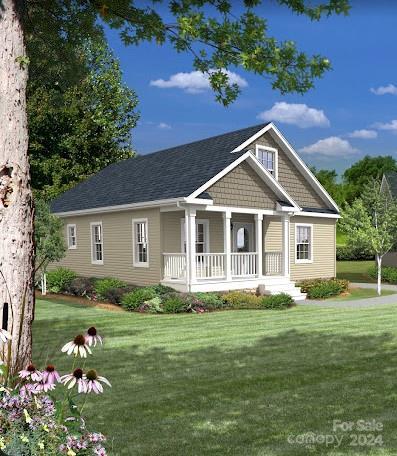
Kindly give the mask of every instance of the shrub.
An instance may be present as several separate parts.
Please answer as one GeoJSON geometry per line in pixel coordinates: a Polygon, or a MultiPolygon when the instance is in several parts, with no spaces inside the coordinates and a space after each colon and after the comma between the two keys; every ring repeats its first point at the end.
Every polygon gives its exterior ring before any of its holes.
{"type": "Polygon", "coordinates": [[[222,298],[226,305],[233,308],[238,309],[261,308],[261,298],[255,295],[242,292],[234,291],[226,294],[222,296],[222,298]]]}
{"type": "Polygon", "coordinates": [[[156,284],[158,285],[151,286],[146,288],[150,288],[155,292],[156,296],[161,296],[166,294],[175,292],[176,291],[172,288],[161,284],[156,284]]]}
{"type": "Polygon", "coordinates": [[[132,311],[138,309],[141,305],[150,300],[156,297],[156,294],[152,287],[146,287],[142,288],[137,288],[134,290],[123,295],[120,302],[121,306],[127,310],[132,311]]]}
{"type": "Polygon", "coordinates": [[[374,255],[369,254],[366,252],[361,250],[355,249],[351,247],[346,245],[347,246],[337,246],[336,249],[336,259],[339,261],[355,261],[368,260],[372,260],[374,259],[374,255]]]}
{"type": "Polygon", "coordinates": [[[158,296],[155,297],[145,302],[140,306],[139,307],[139,311],[143,313],[163,313],[163,309],[161,305],[162,301],[162,299],[158,296]]]}
{"type": "Polygon", "coordinates": [[[127,293],[134,291],[137,287],[132,285],[128,285],[122,287],[110,288],[104,292],[102,298],[106,301],[110,303],[119,305],[121,302],[123,296],[127,293]]]}
{"type": "Polygon", "coordinates": [[[114,288],[122,288],[127,286],[127,284],[119,279],[109,277],[107,278],[99,279],[95,282],[95,286],[94,288],[98,298],[101,299],[105,299],[105,293],[111,289],[114,288]]]}
{"type": "Polygon", "coordinates": [[[90,297],[94,292],[94,286],[96,279],[94,278],[76,277],[71,282],[67,290],[71,294],[78,296],[85,296],[90,297]]]}
{"type": "Polygon", "coordinates": [[[47,273],[47,290],[53,293],[58,293],[66,291],[69,287],[71,283],[77,276],[76,272],[66,268],[60,267],[48,272],[47,273]]]}
{"type": "Polygon", "coordinates": [[[284,293],[279,294],[267,296],[263,296],[261,300],[261,305],[263,308],[270,309],[283,309],[287,308],[292,307],[295,303],[292,297],[288,294],[284,293]]]}
{"type": "Polygon", "coordinates": [[[348,290],[349,286],[349,281],[342,279],[315,279],[311,280],[306,280],[301,282],[298,286],[300,286],[302,291],[303,292],[307,293],[307,297],[311,299],[322,299],[338,295],[348,290]]]}
{"type": "Polygon", "coordinates": [[[180,293],[170,293],[164,297],[164,300],[162,306],[164,313],[179,313],[186,312],[192,309],[192,299],[191,295],[180,293]]]}
{"type": "MultiPolygon", "coordinates": [[[[381,278],[383,282],[386,282],[392,284],[397,284],[397,268],[395,267],[382,267],[381,272],[381,278]]],[[[377,265],[372,265],[368,272],[369,277],[374,278],[372,279],[377,279],[377,265]]]]}
{"type": "Polygon", "coordinates": [[[227,307],[228,307],[228,305],[222,298],[219,294],[215,293],[207,293],[199,292],[194,294],[195,298],[200,302],[199,306],[200,306],[206,310],[212,310],[221,309],[227,307]]]}

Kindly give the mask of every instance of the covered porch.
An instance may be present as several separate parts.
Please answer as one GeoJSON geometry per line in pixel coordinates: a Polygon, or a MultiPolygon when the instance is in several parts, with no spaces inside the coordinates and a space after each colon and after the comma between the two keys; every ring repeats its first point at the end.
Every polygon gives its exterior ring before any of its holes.
{"type": "Polygon", "coordinates": [[[290,214],[282,211],[261,210],[244,208],[223,208],[212,206],[206,206],[205,210],[189,205],[180,210],[167,210],[161,213],[162,251],[162,283],[169,285],[181,291],[207,291],[254,288],[261,284],[289,282],[289,232],[290,214]]]}

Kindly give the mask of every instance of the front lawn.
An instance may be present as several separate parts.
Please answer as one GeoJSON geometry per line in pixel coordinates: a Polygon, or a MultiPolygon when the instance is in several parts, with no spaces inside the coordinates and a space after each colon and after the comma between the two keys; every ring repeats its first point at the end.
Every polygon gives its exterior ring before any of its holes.
{"type": "Polygon", "coordinates": [[[204,455],[286,456],[291,455],[395,455],[397,446],[397,330],[397,305],[358,309],[319,308],[304,306],[282,311],[253,310],[173,315],[157,315],[117,312],[74,304],[38,301],[34,332],[35,360],[53,359],[62,371],[67,364],[59,348],[83,329],[95,325],[106,338],[105,346],[85,367],[98,367],[99,373],[109,378],[113,385],[112,389],[88,402],[85,409],[89,425],[109,436],[111,455],[204,455]],[[339,450],[319,445],[312,449],[288,443],[287,439],[304,433],[333,434],[331,422],[335,419],[349,421],[374,419],[383,423],[383,448],[353,447],[346,433],[339,450]]]}
{"type": "Polygon", "coordinates": [[[337,261],[336,265],[337,267],[337,278],[346,279],[352,282],[371,283],[377,282],[368,276],[368,272],[370,268],[374,265],[374,261],[369,261],[337,261]]]}
{"type": "MultiPolygon", "coordinates": [[[[376,289],[362,288],[350,288],[348,294],[343,294],[339,296],[329,298],[329,300],[346,301],[361,299],[373,298],[378,296],[376,289]]],[[[397,293],[394,291],[382,289],[381,296],[385,296],[397,293]]],[[[396,297],[396,303],[397,301],[397,295],[396,297]]]]}

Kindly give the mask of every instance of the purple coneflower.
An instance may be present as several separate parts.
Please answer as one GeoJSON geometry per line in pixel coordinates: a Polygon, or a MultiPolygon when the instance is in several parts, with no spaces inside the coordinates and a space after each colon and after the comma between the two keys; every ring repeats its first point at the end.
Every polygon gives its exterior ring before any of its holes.
{"type": "Polygon", "coordinates": [[[40,388],[38,384],[34,384],[29,383],[21,385],[19,390],[20,394],[20,396],[25,397],[31,397],[32,395],[40,393],[42,389],[40,388]]]}
{"type": "Polygon", "coordinates": [[[36,369],[36,368],[33,364],[29,364],[27,368],[24,370],[19,371],[19,377],[22,379],[27,380],[25,381],[40,382],[42,379],[42,373],[36,369]]]}
{"type": "Polygon", "coordinates": [[[46,392],[55,388],[56,383],[61,381],[61,379],[59,374],[55,369],[54,365],[49,364],[46,368],[42,373],[42,387],[45,392],[46,392]]]}
{"type": "Polygon", "coordinates": [[[87,352],[92,355],[92,353],[87,343],[85,336],[84,336],[80,334],[76,336],[73,340],[69,342],[62,347],[62,352],[67,352],[68,355],[71,355],[72,353],[76,356],[80,355],[80,357],[85,358],[87,357],[87,352]]]}
{"type": "Polygon", "coordinates": [[[0,339],[3,343],[7,343],[7,341],[12,339],[12,337],[10,333],[6,330],[4,329],[0,329],[0,339]]]}
{"type": "Polygon", "coordinates": [[[87,393],[93,392],[97,394],[102,393],[103,391],[103,387],[101,383],[107,384],[107,385],[111,387],[111,385],[109,381],[104,377],[100,376],[98,376],[97,372],[93,369],[87,372],[85,376],[86,383],[87,389],[87,393]]]}
{"type": "Polygon", "coordinates": [[[96,346],[99,341],[101,345],[103,342],[103,340],[101,336],[97,334],[97,331],[95,327],[90,327],[87,331],[86,336],[86,340],[89,346],[93,346],[92,345],[96,346]]]}
{"type": "Polygon", "coordinates": [[[83,370],[79,368],[78,368],[73,371],[73,373],[64,375],[61,378],[61,382],[66,386],[69,382],[68,389],[74,388],[73,387],[77,384],[79,394],[80,393],[86,393],[87,391],[87,384],[85,379],[84,378],[83,370]]]}

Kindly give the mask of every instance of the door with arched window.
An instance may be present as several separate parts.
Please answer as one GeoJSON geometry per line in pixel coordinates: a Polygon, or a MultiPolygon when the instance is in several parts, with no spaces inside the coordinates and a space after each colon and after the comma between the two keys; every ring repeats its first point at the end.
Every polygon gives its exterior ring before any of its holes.
{"type": "Polygon", "coordinates": [[[243,223],[237,222],[239,223],[233,223],[233,241],[232,250],[234,253],[253,252],[254,250],[253,223],[243,223]]]}

